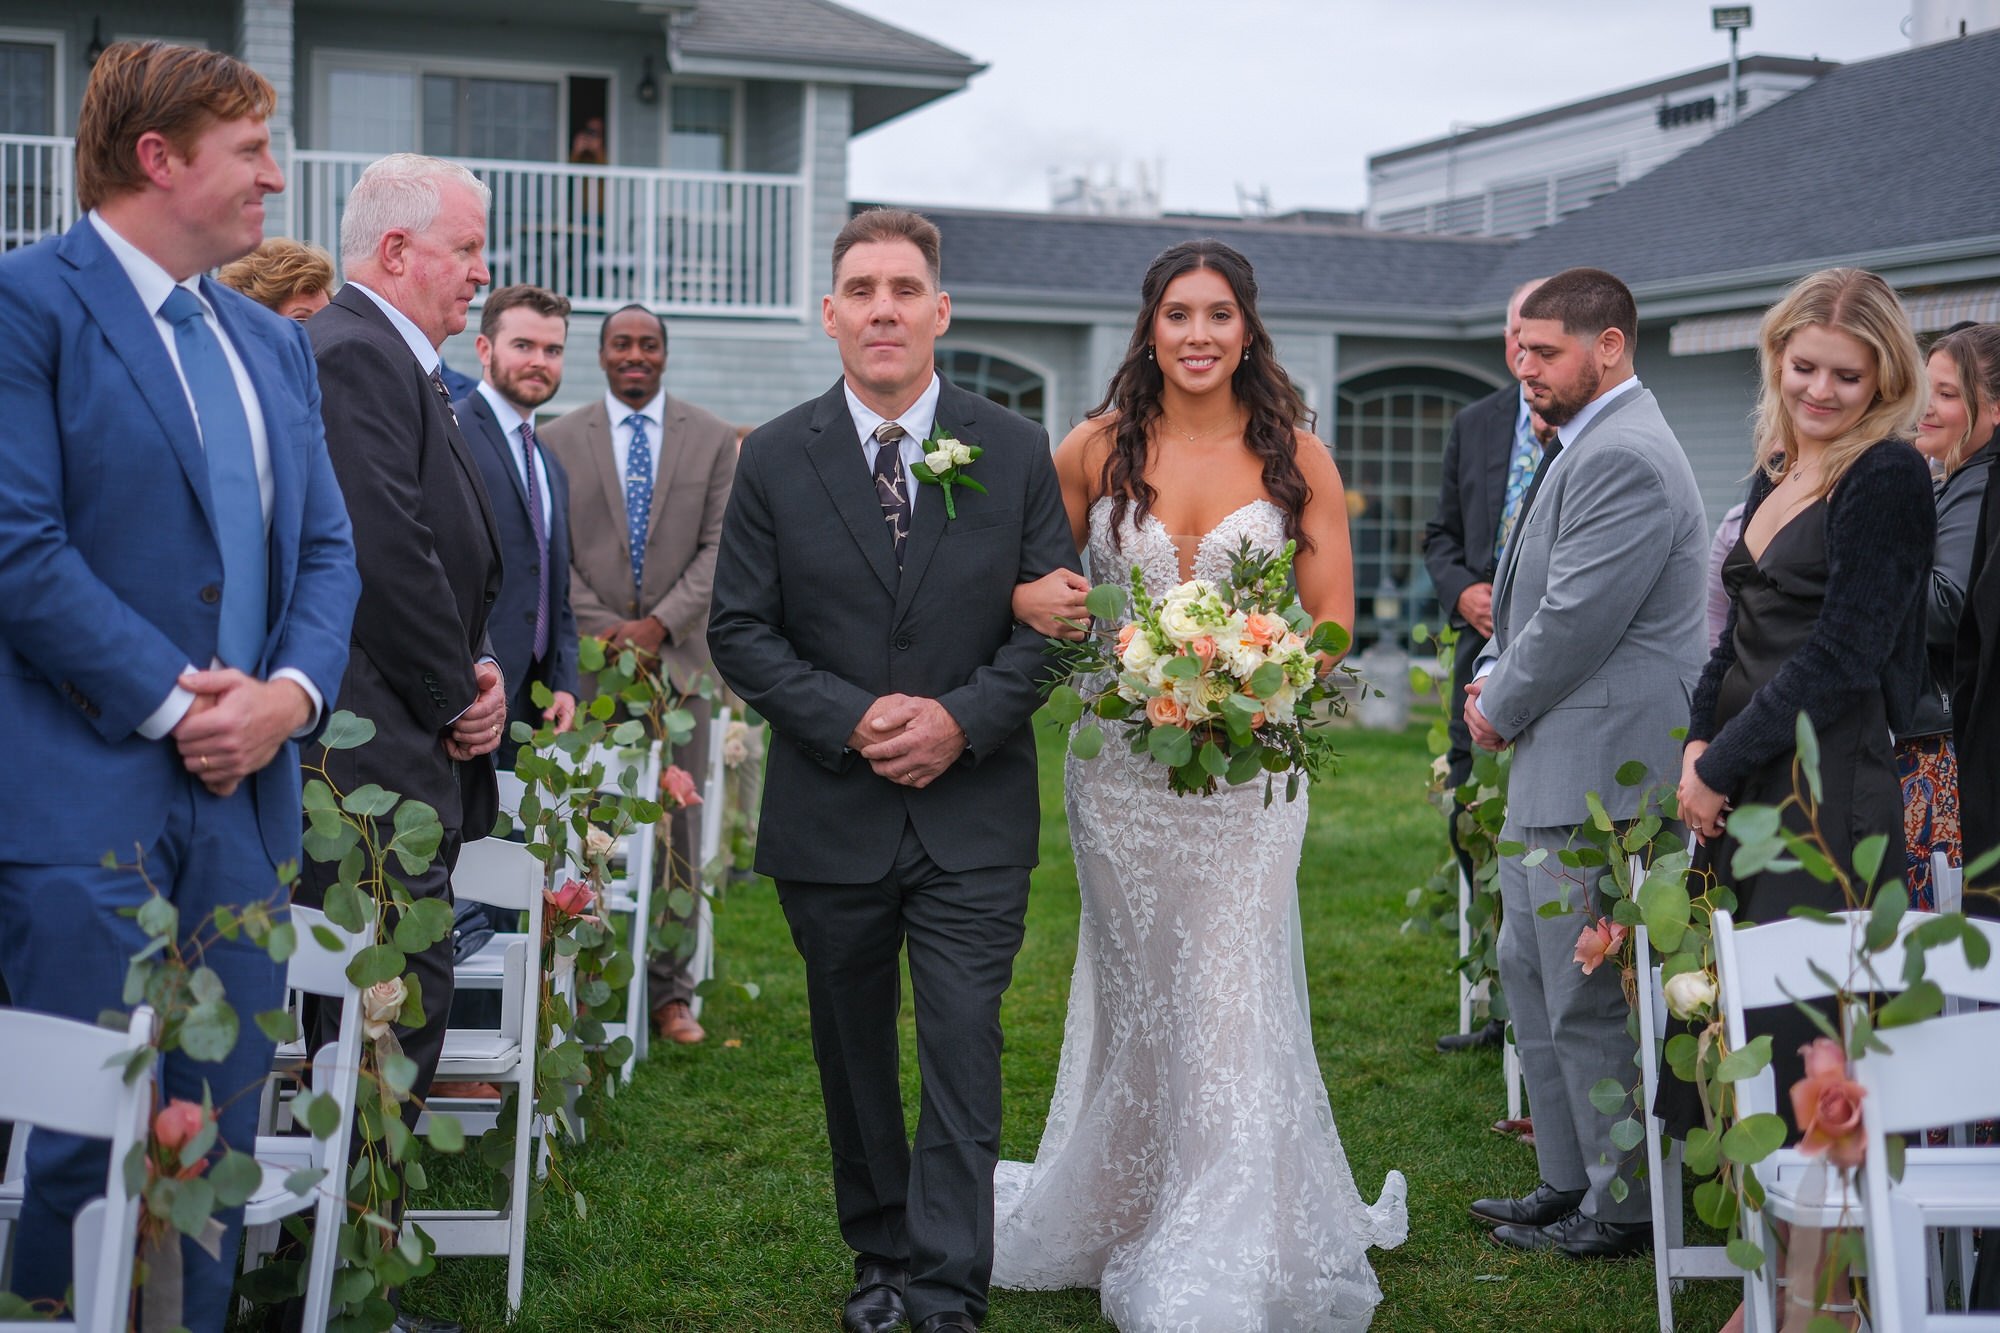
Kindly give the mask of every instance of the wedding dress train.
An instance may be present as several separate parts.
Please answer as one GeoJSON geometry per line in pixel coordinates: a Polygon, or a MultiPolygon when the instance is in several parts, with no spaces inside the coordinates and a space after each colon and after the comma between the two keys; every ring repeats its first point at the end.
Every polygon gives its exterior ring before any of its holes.
{"type": "MultiPolygon", "coordinates": [[[[1123,1333],[1319,1333],[1367,1327],[1381,1295],[1365,1250],[1397,1246],[1407,1233],[1404,1178],[1392,1171],[1375,1205],[1360,1197],[1342,1149],[1312,1044],[1295,892],[1307,799],[1265,801],[1261,780],[1203,797],[1171,794],[1164,769],[1111,736],[1095,760],[1066,762],[1067,810],[1081,896],[1081,927],[1056,1090],[1035,1162],[1001,1162],[996,1178],[995,1286],[1031,1289],[1097,1287],[1104,1313],[1123,1333]]],[[[1158,519],[1126,520],[1114,545],[1107,498],[1090,512],[1090,566],[1101,583],[1139,564],[1155,597],[1181,580],[1180,554],[1158,519]]],[[[1193,575],[1222,581],[1244,536],[1268,550],[1284,542],[1282,511],[1262,499],[1234,512],[1200,541],[1193,575]]]]}

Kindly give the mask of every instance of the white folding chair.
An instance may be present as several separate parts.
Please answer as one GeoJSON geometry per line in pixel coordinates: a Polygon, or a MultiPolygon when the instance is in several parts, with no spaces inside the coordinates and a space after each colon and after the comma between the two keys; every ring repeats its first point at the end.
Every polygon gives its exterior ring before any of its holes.
{"type": "MultiPolygon", "coordinates": [[[[1828,998],[1832,991],[1814,972],[1815,967],[1854,990],[1893,993],[1903,990],[1904,941],[1931,913],[1905,913],[1894,941],[1872,958],[1873,975],[1852,977],[1856,948],[1867,921],[1867,912],[1837,912],[1830,923],[1797,918],[1737,930],[1727,911],[1718,910],[1713,925],[1719,989],[1730,1048],[1741,1049],[1748,1043],[1746,1010],[1828,998]]],[[[1828,1230],[1853,1227],[1860,1217],[1860,1201],[1844,1176],[1828,1171],[1822,1159],[1804,1157],[1794,1148],[1781,1148],[1753,1168],[1768,1197],[1762,1210],[1764,1266],[1744,1278],[1747,1327],[1757,1333],[1775,1329],[1777,1254],[1774,1221],[1828,1230]]],[[[1974,970],[1964,965],[1962,948],[1952,946],[1927,952],[1927,974],[1947,995],[1985,1002],[2000,1000],[2000,966],[1974,970]]],[[[1779,1090],[1769,1067],[1735,1085],[1738,1109],[1743,1114],[1777,1113],[1779,1090]]],[[[2000,943],[2000,930],[1975,921],[1991,943],[2000,943]]]]}
{"type": "MultiPolygon", "coordinates": [[[[657,862],[662,854],[659,825],[639,825],[621,839],[624,875],[607,881],[601,912],[629,916],[628,945],[634,971],[628,984],[624,1019],[605,1024],[607,1041],[628,1035],[633,1047],[619,1071],[619,1082],[628,1082],[637,1062],[646,1057],[651,1032],[647,968],[657,862]]],[[[661,743],[655,741],[642,749],[619,750],[602,747],[591,750],[589,763],[604,763],[605,780],[599,790],[607,795],[621,794],[620,776],[627,767],[637,766],[636,792],[647,799],[659,799],[663,764],[661,743]]]]}
{"type": "Polygon", "coordinates": [[[1928,1229],[1988,1227],[2000,1222],[2000,1154],[1989,1148],[1908,1148],[1902,1182],[1892,1181],[1887,1170],[1887,1135],[1921,1133],[1942,1119],[1957,1123],[2000,1116],[2000,1063],[1985,1057],[2000,1047],[2000,1010],[1941,1017],[1881,1034],[1890,1051],[1871,1051],[1855,1063],[1855,1077],[1865,1091],[1862,1107],[1867,1144],[1862,1195],[1874,1327],[1918,1333],[1926,1330],[2000,1333],[2000,1314],[1947,1313],[1930,1307],[1923,1275],[1932,1253],[1928,1229]]]}
{"type": "Polygon", "coordinates": [[[323,1328],[328,1319],[340,1228],[347,1219],[348,1156],[357,1106],[362,1034],[360,989],[346,977],[348,965],[371,941],[371,932],[348,932],[332,924],[321,911],[294,905],[290,915],[299,943],[286,965],[288,992],[339,1000],[340,1016],[336,1040],[321,1047],[312,1058],[311,1089],[315,1096],[329,1096],[340,1110],[336,1130],[324,1140],[310,1136],[259,1134],[254,1154],[264,1174],[259,1190],[245,1203],[244,1270],[254,1269],[277,1246],[281,1219],[312,1209],[314,1218],[306,1265],[304,1328],[323,1328]],[[296,1171],[324,1171],[318,1184],[302,1196],[285,1184],[296,1171]],[[338,941],[331,949],[317,938],[316,929],[330,930],[338,941]]]}
{"type": "MultiPolygon", "coordinates": [[[[1472,899],[1472,886],[1461,865],[1457,873],[1458,899],[1457,909],[1458,933],[1458,956],[1461,962],[1469,951],[1472,933],[1468,915],[1472,899]]],[[[1458,972],[1459,1012],[1458,1032],[1461,1036],[1471,1033],[1476,989],[1461,965],[1458,972]]]]}
{"type": "MultiPolygon", "coordinates": [[[[1665,1031],[1670,1018],[1662,986],[1662,968],[1652,962],[1649,932],[1642,923],[1635,930],[1635,957],[1643,984],[1637,1005],[1642,1084],[1641,1120],[1644,1126],[1653,1235],[1657,1316],[1661,1333],[1674,1333],[1672,1294],[1686,1279],[1741,1279],[1741,1271],[1729,1260],[1725,1246],[1685,1244],[1681,1142],[1665,1138],[1663,1123],[1652,1113],[1659,1084],[1665,1031]]],[[[1640,882],[1641,869],[1635,864],[1633,884],[1640,882]]]]}
{"type": "MultiPolygon", "coordinates": [[[[703,875],[717,864],[723,848],[728,794],[728,772],[724,752],[733,710],[725,706],[716,709],[708,733],[708,749],[702,792],[703,810],[701,842],[694,868],[703,875]]],[[[689,961],[689,976],[696,988],[714,976],[715,941],[712,902],[706,893],[697,893],[689,926],[694,935],[689,961]]],[[[704,998],[697,988],[689,1006],[692,1014],[697,1020],[701,1016],[704,998]]]]}
{"type": "MultiPolygon", "coordinates": [[[[435,1078],[440,1082],[483,1082],[516,1088],[512,1175],[508,1206],[498,1209],[476,1210],[410,1209],[405,1220],[420,1224],[434,1241],[438,1255],[504,1255],[507,1259],[507,1294],[510,1319],[519,1306],[522,1293],[531,1145],[540,1119],[534,1113],[534,1072],[538,1048],[544,867],[522,844],[488,838],[465,844],[452,877],[454,897],[528,914],[528,931],[507,944],[504,957],[501,1026],[497,1030],[449,1029],[435,1078]]],[[[430,1111],[455,1111],[456,1103],[440,1099],[430,1111]]]]}
{"type": "Polygon", "coordinates": [[[79,1211],[72,1225],[74,1310],[66,1321],[0,1321],[0,1333],[41,1333],[53,1329],[122,1333],[127,1323],[142,1197],[127,1190],[124,1166],[133,1145],[144,1142],[154,1101],[155,1071],[151,1061],[132,1082],[123,1073],[131,1054],[151,1046],[156,1020],[150,1007],[140,1006],[122,1031],[24,1010],[0,1008],[0,1069],[34,1071],[34,1078],[0,1078],[0,1119],[15,1123],[17,1138],[31,1127],[110,1141],[106,1192],[79,1211]]]}

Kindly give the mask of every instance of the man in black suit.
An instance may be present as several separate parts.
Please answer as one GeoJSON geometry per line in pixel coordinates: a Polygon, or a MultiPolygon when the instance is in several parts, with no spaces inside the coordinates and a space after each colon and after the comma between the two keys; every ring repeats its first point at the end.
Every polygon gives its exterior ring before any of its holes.
{"type": "MultiPolygon", "coordinates": [[[[318,365],[328,446],[354,528],[362,585],[349,663],[340,691],[341,705],[375,722],[376,736],[358,749],[310,752],[344,792],[370,782],[435,807],[446,834],[432,866],[402,880],[413,896],[450,899],[449,877],[462,842],[489,834],[498,810],[491,754],[502,738],[508,695],[487,637],[487,621],[501,588],[500,540],[486,490],[438,374],[438,346],[465,326],[468,303],[489,277],[482,259],[488,191],[469,171],[438,159],[397,153],[364,170],[348,199],[341,232],[347,284],[307,326],[318,365]]],[[[417,1063],[416,1098],[428,1093],[442,1047],[446,1014],[454,991],[449,937],[408,960],[422,987],[425,1026],[398,1032],[404,1053],[417,1063]]],[[[298,899],[317,906],[335,877],[335,867],[307,859],[298,899]]],[[[329,1040],[336,1014],[320,1014],[329,1040]]]]}
{"type": "Polygon", "coordinates": [[[488,624],[492,648],[511,692],[505,734],[496,755],[500,769],[511,770],[518,746],[512,736],[514,722],[570,729],[578,696],[578,634],[569,596],[569,485],[564,467],[541,445],[534,423],[534,412],[560,389],[570,304],[566,298],[536,286],[517,284],[492,292],[484,302],[476,348],[485,375],[476,390],[453,404],[479,468],[499,529],[505,576],[488,624]],[[545,708],[534,704],[533,688],[538,682],[550,690],[554,700],[545,708]]]}
{"type": "Polygon", "coordinates": [[[828,1120],[838,1214],[857,1272],[842,1326],[873,1333],[910,1321],[918,1333],[973,1329],[986,1310],[1000,1113],[1000,1003],[1020,941],[1040,822],[1031,719],[1045,662],[1041,637],[1011,619],[1012,588],[1058,567],[1078,567],[1044,430],[936,376],[933,343],[949,324],[949,299],[939,287],[938,231],[924,218],[898,210],[869,210],[850,221],[837,238],[822,325],[840,346],[844,377],[824,395],[768,423],[745,440],[716,562],[709,644],[721,676],[773,727],[756,869],[773,877],[806,968],[813,1037],[828,1120]],[[898,1075],[899,951],[907,940],[924,1094],[914,1149],[905,1135],[898,1075]],[[912,482],[933,427],[985,452],[968,470],[987,490],[958,489],[951,519],[942,492],[912,482]]]}
{"type": "MultiPolygon", "coordinates": [[[[1455,416],[1444,450],[1439,504],[1426,529],[1425,561],[1440,602],[1458,633],[1448,720],[1450,742],[1448,779],[1454,789],[1468,781],[1472,766],[1472,743],[1463,718],[1465,688],[1474,664],[1492,634],[1492,588],[1508,534],[1517,518],[1541,451],[1526,398],[1518,384],[1509,384],[1467,406],[1455,416]]],[[[1521,304],[1539,283],[1539,279],[1520,284],[1510,299],[1505,316],[1505,354],[1510,374],[1517,363],[1521,304]]],[[[1440,1052],[1500,1043],[1504,1025],[1497,1019],[1469,1034],[1447,1034],[1436,1041],[1440,1052]]],[[[1461,807],[1455,802],[1448,828],[1452,847],[1469,881],[1474,869],[1459,842],[1457,827],[1461,807]]]]}

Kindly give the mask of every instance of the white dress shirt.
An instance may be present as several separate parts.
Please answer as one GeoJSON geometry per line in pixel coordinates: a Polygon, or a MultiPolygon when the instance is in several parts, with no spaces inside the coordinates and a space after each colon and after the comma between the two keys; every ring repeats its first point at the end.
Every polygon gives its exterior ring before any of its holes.
{"type": "MultiPolygon", "coordinates": [[[[158,263],[124,238],[93,209],[86,215],[132,283],[142,304],[152,315],[152,321],[178,377],[199,433],[199,412],[180,364],[174,325],[159,312],[177,285],[187,290],[201,302],[207,327],[222,349],[240,397],[248,427],[268,544],[274,489],[267,425],[256,390],[242,361],[199,286],[199,274],[177,283],[158,263]]],[[[176,683],[159,706],[135,730],[143,737],[154,741],[165,737],[182,720],[196,696],[176,683]]],[[[281,667],[272,673],[270,679],[291,679],[303,689],[312,705],[309,720],[294,736],[307,735],[318,723],[324,699],[309,678],[295,668],[281,667]]],[[[217,659],[211,667],[224,665],[217,659]]]]}
{"type": "Polygon", "coordinates": [[[661,389],[644,407],[635,409],[607,391],[604,401],[610,422],[615,472],[622,493],[628,463],[633,432],[626,419],[636,412],[647,420],[648,451],[654,478],[657,483],[660,447],[663,431],[665,390],[661,389]]]}
{"type": "Polygon", "coordinates": [[[344,284],[364,295],[380,309],[405,342],[427,375],[437,372],[442,364],[439,351],[413,322],[386,299],[358,281],[350,279],[344,284]]]}
{"type": "Polygon", "coordinates": [[[842,390],[861,445],[865,462],[872,474],[879,445],[873,437],[875,431],[887,421],[894,420],[906,432],[900,443],[899,453],[912,515],[915,508],[920,487],[912,471],[914,465],[924,460],[923,443],[932,431],[941,387],[941,380],[933,373],[928,385],[907,410],[893,418],[885,418],[863,404],[844,379],[842,390]]]}
{"type": "MultiPolygon", "coordinates": [[[[515,472],[526,482],[525,453],[519,427],[530,423],[489,383],[483,380],[477,385],[479,393],[493,412],[505,440],[515,472]]],[[[538,449],[535,463],[536,473],[535,480],[544,533],[549,532],[552,521],[552,505],[545,459],[538,449]]]]}

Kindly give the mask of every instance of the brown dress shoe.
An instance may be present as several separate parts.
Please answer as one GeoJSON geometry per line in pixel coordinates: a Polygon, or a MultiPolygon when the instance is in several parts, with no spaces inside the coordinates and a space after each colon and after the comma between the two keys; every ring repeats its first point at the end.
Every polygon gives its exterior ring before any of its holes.
{"type": "Polygon", "coordinates": [[[653,1017],[656,1031],[660,1039],[683,1044],[695,1044],[705,1040],[705,1031],[692,1015],[690,1006],[686,1001],[668,1001],[653,1012],[653,1017]]]}
{"type": "Polygon", "coordinates": [[[494,1084],[482,1082],[435,1083],[428,1096],[434,1100],[440,1098],[499,1101],[502,1095],[499,1088],[494,1084]]]}

